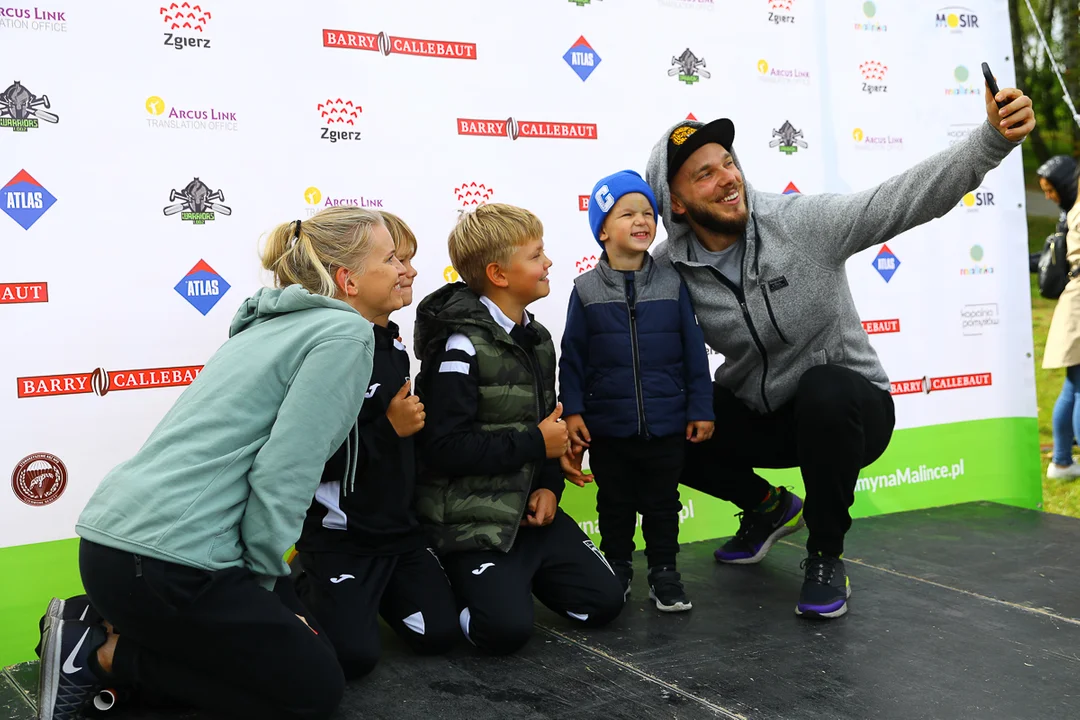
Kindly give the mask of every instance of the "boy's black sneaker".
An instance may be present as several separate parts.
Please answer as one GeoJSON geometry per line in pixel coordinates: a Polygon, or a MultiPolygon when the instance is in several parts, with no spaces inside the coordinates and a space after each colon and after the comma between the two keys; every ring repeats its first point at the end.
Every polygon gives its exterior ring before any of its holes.
{"type": "Polygon", "coordinates": [[[74,720],[84,708],[91,704],[103,688],[103,684],[90,668],[91,656],[107,639],[106,630],[99,624],[59,618],[46,618],[42,646],[38,692],[38,720],[74,720]]]}
{"type": "Polygon", "coordinates": [[[736,534],[715,551],[714,556],[717,561],[732,564],[753,564],[761,561],[775,542],[784,536],[794,533],[806,525],[802,514],[803,504],[801,498],[782,487],[778,489],[781,494],[777,508],[769,513],[746,511],[737,514],[740,518],[740,526],[736,534]]]}
{"type": "Polygon", "coordinates": [[[664,612],[680,612],[692,609],[692,605],[687,596],[681,582],[681,576],[674,568],[664,567],[660,567],[649,570],[650,599],[655,601],[657,609],[664,612]]]}
{"type": "Polygon", "coordinates": [[[634,573],[631,561],[616,560],[608,562],[624,590],[624,601],[629,598],[631,591],[631,584],[634,573]]]}
{"type": "Polygon", "coordinates": [[[39,633],[41,637],[34,653],[40,658],[46,622],[51,618],[56,619],[77,620],[95,624],[101,623],[103,618],[90,604],[88,597],[84,594],[65,599],[57,598],[52,598],[46,610],[45,615],[39,619],[39,633]]]}
{"type": "Polygon", "coordinates": [[[846,574],[844,563],[840,558],[811,553],[799,566],[805,569],[805,578],[796,609],[796,614],[803,617],[828,619],[840,617],[847,612],[847,601],[851,592],[849,579],[846,574]]]}

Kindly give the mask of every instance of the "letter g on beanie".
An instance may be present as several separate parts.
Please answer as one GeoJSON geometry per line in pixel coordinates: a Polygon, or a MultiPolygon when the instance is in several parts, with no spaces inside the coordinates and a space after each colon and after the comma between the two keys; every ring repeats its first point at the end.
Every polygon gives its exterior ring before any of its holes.
{"type": "Polygon", "coordinates": [[[607,215],[622,196],[632,193],[641,193],[647,197],[653,209],[654,218],[659,215],[655,197],[650,187],[638,173],[631,170],[624,170],[603,178],[594,185],[589,204],[589,223],[595,239],[601,244],[599,237],[604,221],[607,215]]]}

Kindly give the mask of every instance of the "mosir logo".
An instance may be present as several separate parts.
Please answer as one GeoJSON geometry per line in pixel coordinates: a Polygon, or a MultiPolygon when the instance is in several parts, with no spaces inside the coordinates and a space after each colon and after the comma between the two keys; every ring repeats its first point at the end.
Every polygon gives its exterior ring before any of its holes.
{"type": "Polygon", "coordinates": [[[23,458],[16,466],[12,474],[12,489],[19,500],[28,505],[41,507],[56,501],[63,493],[66,488],[68,475],[66,467],[58,457],[49,453],[35,453],[23,458]]]}
{"type": "Polygon", "coordinates": [[[884,93],[888,91],[888,87],[884,82],[886,75],[888,71],[888,67],[876,60],[869,60],[859,64],[859,71],[863,79],[862,86],[862,92],[869,94],[884,93]]]}
{"type": "Polygon", "coordinates": [[[373,33],[323,29],[323,46],[329,48],[375,51],[385,56],[391,53],[435,58],[473,60],[477,59],[477,47],[475,43],[407,38],[387,35],[385,32],[373,33]]]}
{"type": "Polygon", "coordinates": [[[579,139],[597,140],[597,125],[588,123],[575,123],[532,121],[518,121],[512,117],[505,120],[488,120],[457,118],[458,135],[507,137],[513,140],[520,138],[579,139]]]}
{"type": "Polygon", "coordinates": [[[927,377],[914,380],[891,382],[890,394],[899,395],[916,394],[920,393],[927,394],[931,392],[939,391],[992,386],[992,373],[978,373],[962,375],[931,378],[927,377]]]}
{"type": "Polygon", "coordinates": [[[360,103],[355,103],[350,99],[339,98],[335,99],[328,99],[324,102],[318,103],[317,108],[321,121],[325,126],[321,128],[321,138],[333,143],[340,141],[347,141],[358,142],[361,138],[361,133],[355,126],[362,109],[360,103]]]}
{"type": "Polygon", "coordinates": [[[875,334],[900,333],[900,323],[899,319],[888,319],[886,320],[866,320],[862,321],[863,328],[867,334],[875,334]]]}
{"type": "Polygon", "coordinates": [[[198,375],[203,366],[184,366],[177,367],[134,370],[110,371],[100,368],[88,373],[23,377],[17,378],[19,398],[25,398],[94,393],[102,397],[111,391],[161,388],[190,385],[198,375]]]}
{"type": "Polygon", "coordinates": [[[947,6],[935,12],[935,28],[946,30],[949,34],[960,34],[967,30],[979,30],[978,17],[970,8],[958,6],[947,6]]]}
{"type": "Polygon", "coordinates": [[[160,7],[159,13],[169,31],[165,33],[164,45],[179,50],[190,48],[211,49],[211,40],[204,37],[206,26],[212,17],[210,11],[198,3],[194,4],[185,1],[179,4],[174,2],[167,6],[160,7]]]}
{"type": "Polygon", "coordinates": [[[46,282],[37,282],[35,283],[0,283],[0,304],[35,303],[48,302],[48,288],[46,282]]]}

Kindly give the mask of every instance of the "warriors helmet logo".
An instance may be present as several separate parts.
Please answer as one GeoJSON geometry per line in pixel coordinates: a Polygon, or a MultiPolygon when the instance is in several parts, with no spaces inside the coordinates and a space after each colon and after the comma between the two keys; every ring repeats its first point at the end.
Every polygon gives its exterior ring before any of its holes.
{"type": "Polygon", "coordinates": [[[215,214],[231,215],[231,208],[219,203],[224,201],[224,196],[221,190],[211,191],[206,184],[197,177],[181,190],[170,190],[170,202],[181,201],[163,208],[164,215],[169,216],[181,213],[181,220],[190,220],[194,224],[203,224],[208,220],[215,220],[215,214]]]}
{"type": "Polygon", "coordinates": [[[37,96],[22,85],[18,80],[0,93],[0,127],[10,126],[16,131],[24,131],[28,128],[38,128],[38,121],[43,121],[54,124],[58,122],[58,116],[41,108],[50,108],[51,104],[47,95],[37,96]]]}

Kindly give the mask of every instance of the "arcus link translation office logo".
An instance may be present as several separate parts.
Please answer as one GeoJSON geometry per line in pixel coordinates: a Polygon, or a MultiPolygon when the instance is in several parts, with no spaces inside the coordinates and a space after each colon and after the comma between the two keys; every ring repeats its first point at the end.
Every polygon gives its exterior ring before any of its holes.
{"type": "Polygon", "coordinates": [[[477,44],[469,42],[421,39],[393,36],[384,32],[372,33],[342,30],[323,29],[323,47],[332,48],[373,51],[385,56],[395,54],[447,59],[475,60],[477,56],[477,44]]]}

